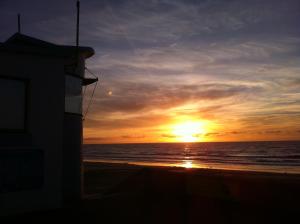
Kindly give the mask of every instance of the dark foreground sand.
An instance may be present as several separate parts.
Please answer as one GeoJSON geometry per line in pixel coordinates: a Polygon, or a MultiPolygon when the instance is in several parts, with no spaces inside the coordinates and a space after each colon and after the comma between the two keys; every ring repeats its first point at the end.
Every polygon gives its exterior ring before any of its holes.
{"type": "Polygon", "coordinates": [[[236,171],[192,169],[165,167],[145,167],[123,164],[89,163],[85,163],[85,198],[81,204],[72,208],[68,208],[57,211],[43,212],[22,216],[22,221],[32,219],[43,221],[80,221],[98,223],[218,223],[298,223],[300,219],[300,175],[294,175],[236,171]]]}

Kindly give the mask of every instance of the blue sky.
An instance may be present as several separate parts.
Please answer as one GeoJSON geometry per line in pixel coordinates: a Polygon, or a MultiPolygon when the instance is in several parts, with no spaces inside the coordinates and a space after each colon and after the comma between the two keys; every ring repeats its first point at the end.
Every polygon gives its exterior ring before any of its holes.
{"type": "MultiPolygon", "coordinates": [[[[212,122],[205,134],[207,140],[247,140],[300,139],[300,28],[298,22],[300,18],[300,2],[295,0],[262,0],[258,1],[234,0],[181,1],[177,0],[151,1],[98,1],[86,0],[81,2],[80,44],[93,47],[97,54],[87,62],[90,69],[100,77],[100,86],[97,88],[94,101],[85,123],[86,142],[172,141],[172,136],[167,134],[171,125],[183,119],[199,120],[212,122]]],[[[28,1],[0,0],[0,41],[3,41],[16,31],[16,15],[19,11],[22,16],[22,33],[60,44],[75,44],[75,1],[28,1]]]]}

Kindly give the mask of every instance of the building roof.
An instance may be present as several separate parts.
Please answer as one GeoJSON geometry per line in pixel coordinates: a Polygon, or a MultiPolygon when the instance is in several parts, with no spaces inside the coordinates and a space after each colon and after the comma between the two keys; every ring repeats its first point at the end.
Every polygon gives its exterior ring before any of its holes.
{"type": "Polygon", "coordinates": [[[0,51],[9,51],[21,53],[37,54],[42,55],[46,55],[58,57],[70,57],[75,55],[78,53],[82,55],[86,58],[91,57],[94,53],[93,48],[89,47],[84,47],[82,46],[78,47],[78,52],[77,51],[77,46],[59,45],[48,42],[19,33],[15,33],[3,43],[0,43],[0,51]]]}

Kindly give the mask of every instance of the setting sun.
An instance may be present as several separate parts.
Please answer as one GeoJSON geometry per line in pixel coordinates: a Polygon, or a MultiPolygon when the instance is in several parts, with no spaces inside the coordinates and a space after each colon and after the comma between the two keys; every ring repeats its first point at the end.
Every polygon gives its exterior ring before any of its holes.
{"type": "Polygon", "coordinates": [[[182,166],[183,167],[189,169],[189,168],[193,168],[193,164],[192,161],[185,161],[182,166]]]}
{"type": "Polygon", "coordinates": [[[204,126],[203,123],[194,121],[189,121],[182,123],[178,124],[173,127],[173,133],[176,137],[178,141],[185,142],[195,142],[200,140],[201,134],[202,136],[205,132],[204,126]]]}

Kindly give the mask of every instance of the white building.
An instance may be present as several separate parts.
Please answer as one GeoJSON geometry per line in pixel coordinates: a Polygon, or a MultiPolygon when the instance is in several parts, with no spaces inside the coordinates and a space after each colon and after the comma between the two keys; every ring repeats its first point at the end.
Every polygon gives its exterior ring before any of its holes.
{"type": "Polygon", "coordinates": [[[82,132],[82,85],[89,84],[96,80],[84,79],[85,60],[94,54],[94,49],[87,47],[63,46],[50,43],[17,33],[0,45],[0,173],[0,215],[11,214],[42,209],[51,209],[60,207],[65,203],[79,201],[81,194],[82,175],[81,160],[82,132]]]}

